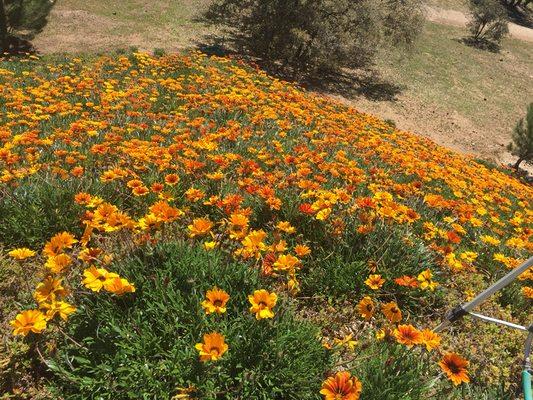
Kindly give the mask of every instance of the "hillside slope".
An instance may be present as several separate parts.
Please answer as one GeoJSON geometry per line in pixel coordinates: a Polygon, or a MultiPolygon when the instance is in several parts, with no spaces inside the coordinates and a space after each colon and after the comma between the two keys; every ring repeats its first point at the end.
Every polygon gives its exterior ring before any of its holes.
{"type": "MultiPolygon", "coordinates": [[[[48,329],[29,336],[29,353],[40,363],[34,346],[47,361],[52,389],[75,398],[98,390],[104,398],[129,398],[140,391],[163,393],[188,387],[213,396],[253,393],[277,385],[281,398],[295,398],[300,386],[316,392],[299,398],[317,398],[321,380],[342,365],[363,380],[363,399],[380,398],[383,382],[375,370],[382,370],[392,399],[404,398],[513,398],[517,382],[510,369],[521,350],[519,336],[476,325],[444,334],[442,343],[402,340],[398,324],[413,324],[417,329],[431,328],[450,305],[468,298],[531,254],[532,188],[508,175],[346,106],[271,77],[239,61],[196,54],[159,57],[136,53],[99,57],[1,63],[0,68],[0,236],[2,276],[16,276],[3,300],[5,337],[12,335],[8,324],[23,308],[46,311],[48,329]],[[198,362],[193,340],[201,340],[200,332],[216,328],[224,332],[230,349],[225,362],[208,374],[198,362]],[[263,286],[277,293],[280,299],[267,339],[253,316],[246,310],[247,294],[263,286]],[[204,316],[198,300],[208,287],[221,285],[237,300],[227,318],[219,320],[204,316]],[[437,362],[451,351],[469,359],[470,389],[455,389],[440,372],[437,362]],[[387,379],[406,368],[404,362],[414,366],[402,381],[387,379]],[[243,386],[243,376],[266,376],[271,379],[243,386]],[[257,351],[274,364],[259,370],[257,351]],[[78,310],[66,306],[51,314],[60,299],[78,310]],[[110,272],[121,274],[110,285],[105,276],[110,272]],[[298,361],[282,365],[285,352],[298,361]],[[323,363],[311,363],[309,356],[323,357],[323,363]],[[317,329],[301,326],[302,316],[317,329]],[[133,371],[145,377],[140,387],[133,371]],[[9,252],[25,246],[32,252],[9,252]],[[396,341],[416,348],[395,347],[396,341]],[[321,353],[319,341],[330,354],[321,353]]],[[[492,314],[526,324],[533,294],[530,273],[484,307],[492,314]]],[[[13,372],[18,340],[8,339],[5,354],[13,372]]]]}

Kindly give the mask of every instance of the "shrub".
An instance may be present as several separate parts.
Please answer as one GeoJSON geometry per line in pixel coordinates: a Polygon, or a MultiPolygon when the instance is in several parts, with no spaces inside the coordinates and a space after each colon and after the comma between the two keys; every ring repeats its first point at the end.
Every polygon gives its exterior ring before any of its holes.
{"type": "Polygon", "coordinates": [[[508,149],[512,154],[518,158],[513,167],[517,171],[520,165],[523,161],[530,162],[533,160],[533,102],[528,107],[526,117],[520,119],[514,129],[512,136],[512,142],[508,145],[508,149]]]}
{"type": "Polygon", "coordinates": [[[114,270],[135,281],[137,289],[133,300],[124,300],[98,295],[83,300],[76,315],[69,324],[70,334],[83,348],[67,340],[59,346],[60,350],[50,365],[56,373],[55,388],[65,399],[96,397],[102,399],[169,398],[169,394],[179,393],[179,388],[195,387],[195,398],[210,399],[315,399],[329,364],[327,353],[317,338],[318,330],[311,325],[294,319],[289,303],[280,299],[275,309],[276,315],[273,320],[256,320],[249,311],[248,294],[261,287],[257,272],[245,265],[229,261],[220,254],[176,243],[141,249],[137,256],[113,266],[114,270]],[[217,330],[225,336],[229,349],[217,363],[200,363],[194,344],[200,342],[203,334],[217,330]],[[231,295],[226,315],[205,315],[200,303],[204,298],[206,291],[216,285],[231,295]]]}
{"type": "Polygon", "coordinates": [[[410,45],[416,38],[422,25],[422,6],[418,0],[386,0],[374,1],[366,0],[354,2],[349,0],[332,1],[324,0],[307,1],[301,0],[282,1],[278,0],[216,0],[205,15],[210,23],[228,26],[234,35],[235,43],[241,48],[261,58],[272,65],[277,63],[294,72],[312,72],[335,71],[343,67],[354,68],[369,65],[380,45],[387,41],[397,45],[410,45]]]}
{"type": "Polygon", "coordinates": [[[24,30],[26,37],[32,38],[34,34],[38,33],[47,24],[47,17],[54,4],[54,0],[5,0],[0,3],[0,50],[5,51],[10,50],[10,46],[14,46],[19,42],[14,35],[17,31],[24,30]]]}
{"type": "Polygon", "coordinates": [[[476,45],[490,49],[495,49],[499,48],[501,41],[508,32],[508,22],[506,10],[497,0],[470,0],[469,6],[470,6],[471,19],[468,24],[468,28],[471,34],[470,40],[476,45]]]}

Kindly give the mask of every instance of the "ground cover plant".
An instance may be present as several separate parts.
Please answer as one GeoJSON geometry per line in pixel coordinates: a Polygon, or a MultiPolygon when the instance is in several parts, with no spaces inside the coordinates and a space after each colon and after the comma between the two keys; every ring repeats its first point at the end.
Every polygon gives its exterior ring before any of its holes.
{"type": "MultiPolygon", "coordinates": [[[[38,59],[4,62],[0,65],[0,214],[2,346],[0,383],[7,398],[82,398],[335,399],[515,398],[519,393],[514,367],[521,354],[521,335],[466,321],[464,331],[458,327],[439,336],[430,331],[450,304],[467,299],[525,259],[531,251],[531,189],[507,171],[480,164],[377,119],[274,78],[240,61],[195,53],[157,57],[135,52],[91,58],[38,59]]],[[[488,313],[526,324],[533,295],[530,270],[518,282],[483,306],[488,313]]]]}

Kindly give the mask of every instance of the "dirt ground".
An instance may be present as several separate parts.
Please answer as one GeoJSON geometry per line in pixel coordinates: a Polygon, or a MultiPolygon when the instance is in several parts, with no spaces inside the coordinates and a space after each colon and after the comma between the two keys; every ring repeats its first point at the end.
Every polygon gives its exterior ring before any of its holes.
{"type": "MultiPolygon", "coordinates": [[[[477,54],[465,52],[462,59],[454,58],[455,52],[450,52],[451,61],[440,58],[430,43],[420,52],[427,58],[419,57],[420,65],[410,65],[411,70],[402,65],[378,65],[379,72],[389,80],[405,87],[391,99],[369,97],[363,94],[348,96],[334,92],[329,94],[363,111],[394,121],[398,127],[430,138],[438,143],[464,153],[504,164],[510,164],[514,159],[506,150],[515,121],[525,113],[525,105],[533,99],[533,30],[510,23],[510,33],[513,39],[509,39],[502,54],[496,55],[477,54]],[[480,60],[484,62],[482,74],[486,79],[485,88],[479,86],[479,82],[472,82],[473,87],[467,87],[474,78],[459,76],[465,68],[476,64],[480,60]],[[451,65],[441,65],[442,73],[435,73],[430,81],[425,79],[424,68],[430,76],[431,69],[448,61],[451,65]],[[499,98],[503,92],[509,92],[514,86],[518,100],[514,101],[513,93],[506,93],[506,97],[499,98]],[[499,69],[491,71],[491,56],[499,69]],[[512,72],[514,78],[507,79],[507,71],[512,72]],[[464,105],[460,103],[460,96],[466,96],[464,105]],[[480,107],[488,108],[481,113],[480,107]]],[[[210,0],[175,0],[171,2],[156,0],[150,3],[134,0],[118,2],[103,2],[99,0],[58,0],[42,33],[35,38],[34,43],[38,50],[45,54],[54,53],[103,52],[112,49],[134,47],[149,51],[158,48],[173,51],[197,46],[215,31],[197,22],[194,16],[208,5],[210,0]]],[[[463,33],[467,18],[463,11],[450,10],[438,7],[434,1],[426,13],[433,32],[438,26],[450,28],[445,33],[456,37],[449,41],[450,47],[458,48],[457,40],[463,33]]]]}

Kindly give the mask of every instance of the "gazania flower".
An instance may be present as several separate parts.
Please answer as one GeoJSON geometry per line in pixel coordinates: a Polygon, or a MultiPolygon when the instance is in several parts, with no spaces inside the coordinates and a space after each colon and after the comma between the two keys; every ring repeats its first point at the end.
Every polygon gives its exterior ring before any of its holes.
{"type": "Polygon", "coordinates": [[[68,292],[62,285],[62,279],[56,279],[48,275],[42,282],[37,285],[34,295],[35,300],[39,303],[44,303],[54,301],[59,298],[68,294],[68,292]]]}
{"type": "Polygon", "coordinates": [[[47,259],[45,266],[51,270],[51,272],[58,274],[65,270],[72,262],[71,257],[63,253],[56,256],[52,256],[47,259]]]}
{"type": "Polygon", "coordinates": [[[379,274],[373,274],[369,276],[367,280],[365,280],[365,284],[374,290],[379,290],[377,289],[381,288],[385,281],[379,274]]]}
{"type": "Polygon", "coordinates": [[[311,253],[311,249],[308,246],[299,244],[295,246],[294,250],[297,256],[302,257],[303,257],[311,253]]]}
{"type": "Polygon", "coordinates": [[[429,329],[425,329],[421,332],[422,334],[422,344],[426,346],[427,351],[431,351],[431,350],[440,346],[441,338],[438,334],[429,329]]]}
{"type": "Polygon", "coordinates": [[[365,296],[358,304],[358,309],[361,314],[366,320],[370,320],[373,315],[375,311],[375,307],[374,303],[370,297],[369,296],[365,296]]]}
{"type": "Polygon", "coordinates": [[[249,301],[252,305],[249,312],[256,313],[256,319],[274,318],[274,313],[271,309],[276,305],[277,299],[277,295],[274,293],[270,293],[266,290],[262,289],[260,290],[256,290],[253,295],[248,296],[249,301]]]}
{"type": "Polygon", "coordinates": [[[227,292],[216,287],[212,289],[207,291],[206,295],[206,299],[201,304],[207,314],[215,313],[222,314],[226,312],[226,305],[230,297],[227,292]]]}
{"type": "Polygon", "coordinates": [[[397,329],[393,332],[397,342],[406,345],[409,349],[414,345],[422,343],[422,335],[420,331],[415,328],[411,325],[398,325],[397,329]]]}
{"type": "Polygon", "coordinates": [[[457,386],[463,382],[467,383],[471,381],[470,380],[467,369],[469,362],[456,353],[446,353],[438,364],[445,373],[450,380],[457,386]]]}
{"type": "Polygon", "coordinates": [[[77,242],[73,235],[67,232],[63,232],[58,234],[57,234],[51,238],[49,242],[45,246],[43,252],[48,256],[54,256],[62,253],[65,248],[71,248],[73,244],[77,242]]]}
{"type": "Polygon", "coordinates": [[[23,260],[27,258],[35,256],[36,253],[30,249],[26,248],[16,248],[18,249],[11,250],[8,254],[8,255],[17,260],[23,260]]]}
{"type": "Polygon", "coordinates": [[[382,306],[382,311],[383,313],[390,322],[395,323],[401,321],[402,317],[402,315],[401,311],[398,307],[398,305],[394,302],[390,302],[385,304],[382,306]]]}
{"type": "Polygon", "coordinates": [[[297,231],[296,230],[288,221],[280,221],[276,226],[277,229],[283,232],[290,234],[291,234],[297,231]]]}
{"type": "Polygon", "coordinates": [[[55,315],[59,315],[61,319],[66,321],[71,313],[76,312],[76,307],[75,307],[68,303],[63,301],[54,301],[50,303],[45,303],[41,305],[42,308],[47,310],[46,314],[46,318],[50,320],[50,319],[54,318],[55,315]]]}
{"type": "Polygon", "coordinates": [[[209,361],[216,361],[221,358],[224,353],[228,350],[228,346],[225,342],[224,336],[216,332],[211,333],[203,335],[203,343],[198,343],[194,346],[199,352],[200,360],[204,362],[209,361]]]}
{"type": "Polygon", "coordinates": [[[180,179],[178,175],[174,174],[169,174],[165,176],[164,180],[167,185],[174,185],[179,182],[180,179]]]}
{"type": "Polygon", "coordinates": [[[135,288],[133,284],[132,284],[127,280],[118,276],[109,276],[112,275],[117,275],[112,273],[108,273],[107,278],[104,282],[104,288],[108,291],[117,295],[121,295],[125,293],[131,293],[135,292],[135,288]]]}
{"type": "Polygon", "coordinates": [[[414,287],[414,288],[418,287],[418,282],[416,278],[410,276],[404,275],[394,280],[396,284],[400,286],[409,287],[414,287]]]}
{"type": "Polygon", "coordinates": [[[362,384],[356,377],[352,377],[349,371],[343,371],[335,373],[335,375],[326,379],[323,383],[320,392],[326,400],[359,400],[362,389],[362,384]]]}
{"type": "Polygon", "coordinates": [[[93,291],[98,292],[105,286],[106,280],[118,277],[118,275],[110,272],[103,268],[96,268],[95,266],[91,266],[83,272],[84,278],[82,282],[85,286],[93,291]]]}
{"type": "Polygon", "coordinates": [[[273,268],[276,270],[287,271],[292,271],[299,265],[300,261],[298,258],[291,255],[290,254],[286,255],[281,254],[273,264],[273,268]]]}
{"type": "Polygon", "coordinates": [[[27,310],[18,314],[15,319],[10,322],[10,325],[14,328],[13,333],[15,335],[21,335],[26,336],[30,332],[39,333],[46,329],[46,320],[45,316],[41,311],[37,310],[27,310]]]}
{"type": "Polygon", "coordinates": [[[187,225],[190,232],[189,236],[192,238],[196,236],[202,236],[208,234],[213,226],[213,224],[209,219],[203,218],[198,218],[194,219],[191,225],[187,225]]]}

